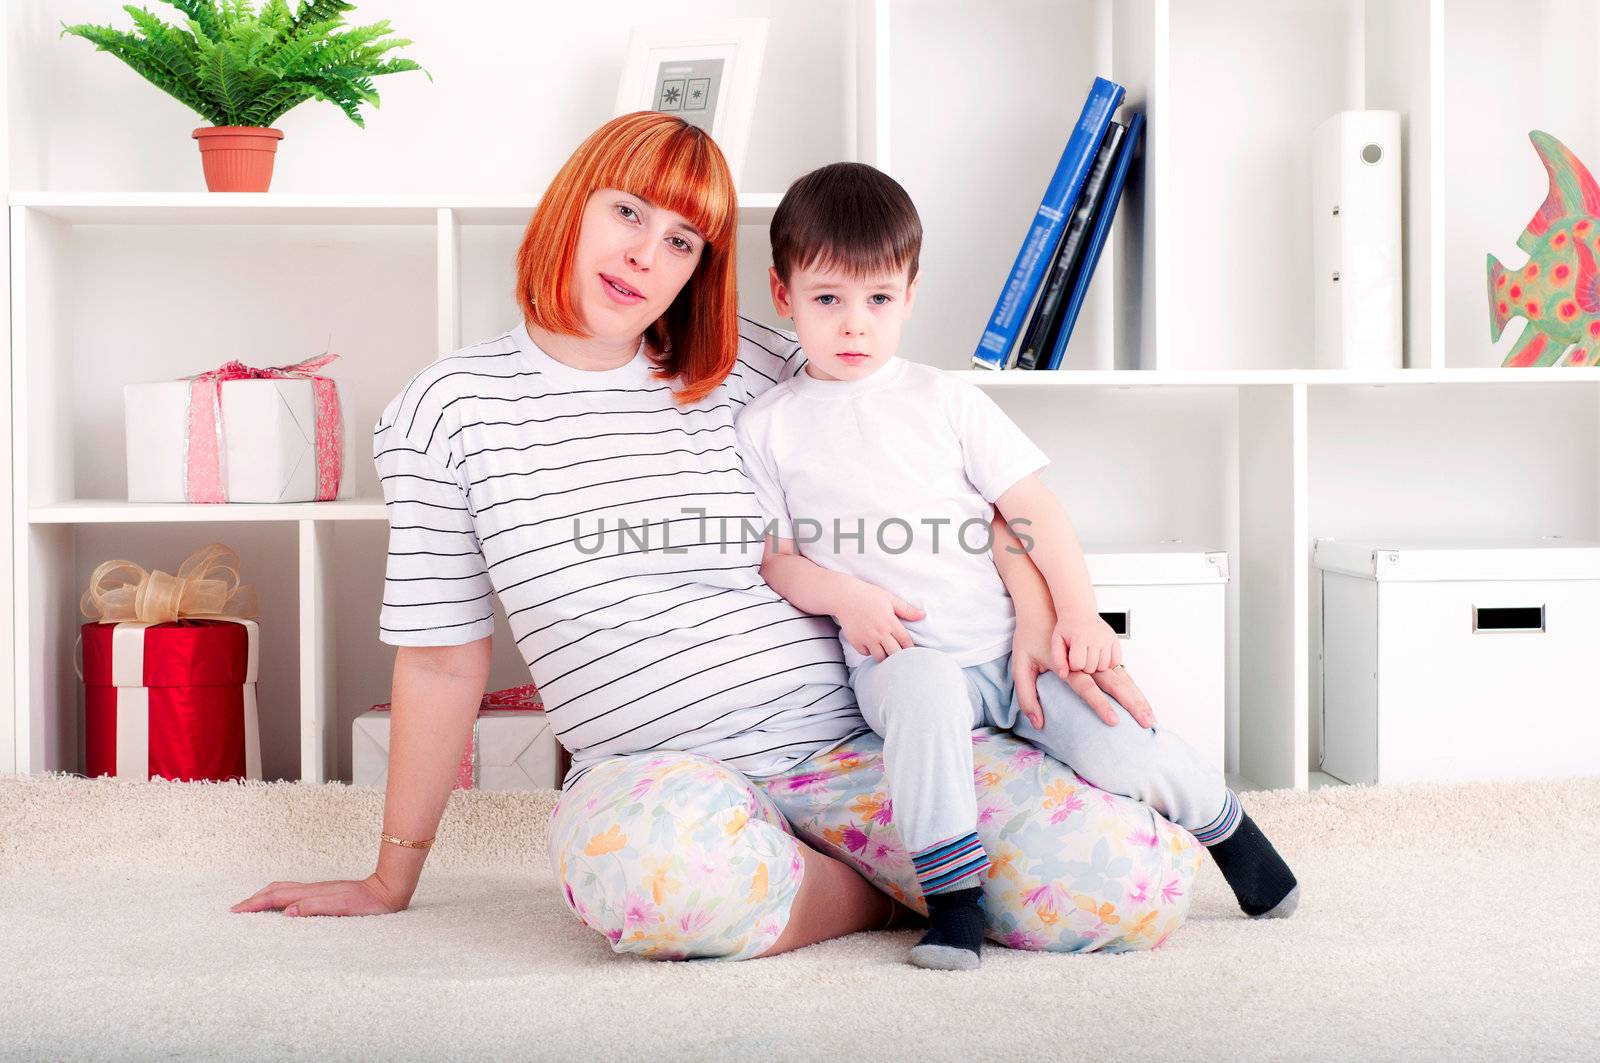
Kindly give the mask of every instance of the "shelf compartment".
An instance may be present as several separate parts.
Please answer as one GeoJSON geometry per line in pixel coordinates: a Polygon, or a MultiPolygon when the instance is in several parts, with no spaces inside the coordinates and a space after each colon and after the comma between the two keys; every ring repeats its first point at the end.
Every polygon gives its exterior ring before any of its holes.
{"type": "Polygon", "coordinates": [[[1515,243],[1547,196],[1549,180],[1529,138],[1530,130],[1544,130],[1566,145],[1598,178],[1600,169],[1600,85],[1593,76],[1595,41],[1600,35],[1600,5],[1562,0],[1527,0],[1515,6],[1515,24],[1506,24],[1508,8],[1492,0],[1450,0],[1442,5],[1442,90],[1447,103],[1441,179],[1434,187],[1444,219],[1442,259],[1439,265],[1448,364],[1469,367],[1498,366],[1518,341],[1527,323],[1514,318],[1496,343],[1490,339],[1486,260],[1491,252],[1510,270],[1520,269],[1529,258],[1515,243]]]}
{"type": "MultiPolygon", "coordinates": [[[[1156,368],[1291,369],[1311,366],[1314,293],[1311,234],[1311,144],[1315,127],[1338,111],[1369,108],[1403,112],[1403,194],[1414,214],[1428,204],[1428,167],[1419,165],[1404,136],[1425,143],[1432,105],[1428,88],[1430,32],[1426,0],[1187,0],[1170,4],[1169,150],[1160,179],[1170,198],[1163,210],[1169,299],[1157,312],[1167,322],[1171,341],[1160,350],[1156,368]]],[[[1416,302],[1415,283],[1407,290],[1407,313],[1427,319],[1427,301],[1416,302]]],[[[1412,341],[1405,365],[1430,366],[1429,352],[1412,341]]],[[[1409,254],[1429,256],[1425,230],[1413,230],[1409,254]]]]}
{"type": "MultiPolygon", "coordinates": [[[[75,646],[84,618],[78,604],[94,569],[105,560],[122,559],[171,573],[196,549],[212,541],[222,542],[239,552],[243,581],[255,587],[259,601],[262,638],[258,685],[264,777],[302,778],[302,720],[316,717],[321,700],[304,701],[305,647],[327,646],[334,630],[321,611],[308,608],[306,595],[309,587],[312,602],[327,600],[329,572],[316,553],[307,553],[305,524],[332,530],[333,523],[303,522],[298,535],[281,526],[259,524],[209,525],[182,533],[149,524],[28,525],[17,537],[14,555],[16,656],[12,685],[18,771],[83,772],[83,688],[76,670],[82,656],[75,646]]],[[[332,532],[312,532],[313,539],[332,532]]],[[[311,747],[320,754],[326,744],[311,747]]]]}
{"type": "MultiPolygon", "coordinates": [[[[904,349],[920,360],[951,370],[966,369],[1097,74],[1127,89],[1117,119],[1155,107],[1151,88],[1159,76],[1159,38],[1166,0],[1067,0],[1057,3],[1027,5],[1026,14],[997,18],[994,5],[891,3],[889,119],[893,128],[892,173],[914,200],[926,226],[916,310],[904,330],[904,349]]],[[[1140,364],[1146,277],[1142,231],[1144,184],[1136,167],[1098,264],[1064,361],[1071,368],[1107,368],[1140,364]]],[[[1161,129],[1152,115],[1149,129],[1161,129]]]]}
{"type": "MultiPolygon", "coordinates": [[[[15,497],[21,520],[119,520],[95,501],[127,498],[124,383],[179,379],[235,359],[256,366],[289,364],[331,349],[341,356],[322,372],[338,380],[344,419],[344,469],[340,500],[372,500],[382,496],[370,458],[372,424],[407,379],[436,355],[438,245],[435,213],[429,226],[183,225],[75,225],[28,207],[13,208],[12,243],[16,470],[15,497]]],[[[250,520],[300,519],[311,514],[250,506],[238,510],[250,520]]],[[[168,519],[154,505],[135,519],[168,519]]],[[[335,518],[362,513],[357,508],[334,512],[335,518]]]]}

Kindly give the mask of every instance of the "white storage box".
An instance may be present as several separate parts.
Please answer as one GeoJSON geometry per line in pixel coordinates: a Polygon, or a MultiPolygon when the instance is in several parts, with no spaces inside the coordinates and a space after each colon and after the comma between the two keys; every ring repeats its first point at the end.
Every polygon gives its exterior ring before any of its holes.
{"type": "MultiPolygon", "coordinates": [[[[524,791],[561,788],[565,767],[563,753],[542,710],[498,710],[479,712],[469,744],[458,770],[457,789],[507,790],[524,791]]],[[[352,779],[353,786],[386,787],[390,731],[390,711],[385,708],[365,711],[353,722],[352,779]]]]}
{"type": "Polygon", "coordinates": [[[1558,540],[1480,542],[1352,541],[1322,539],[1313,548],[1322,588],[1321,683],[1324,772],[1351,783],[1512,779],[1600,773],[1600,714],[1590,657],[1600,625],[1600,543],[1558,540]]]}
{"type": "Polygon", "coordinates": [[[1085,549],[1085,560],[1101,614],[1122,639],[1123,662],[1155,713],[1157,729],[1171,729],[1203,754],[1220,771],[1224,769],[1226,700],[1226,586],[1230,574],[1227,553],[1179,546],[1085,549]]]}

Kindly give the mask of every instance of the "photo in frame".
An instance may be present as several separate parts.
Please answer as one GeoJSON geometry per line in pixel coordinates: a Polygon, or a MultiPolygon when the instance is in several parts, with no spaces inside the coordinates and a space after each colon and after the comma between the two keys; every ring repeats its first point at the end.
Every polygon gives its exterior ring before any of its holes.
{"type": "Polygon", "coordinates": [[[741,180],[770,20],[762,17],[634,27],[619,83],[615,115],[650,109],[676,115],[710,134],[724,154],[736,184],[741,180]]]}

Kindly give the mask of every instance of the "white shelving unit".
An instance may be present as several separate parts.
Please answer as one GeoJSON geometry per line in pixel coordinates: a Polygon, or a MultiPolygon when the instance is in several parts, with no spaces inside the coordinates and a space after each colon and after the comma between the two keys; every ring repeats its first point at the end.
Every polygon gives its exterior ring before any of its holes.
{"type": "MultiPolygon", "coordinates": [[[[855,156],[895,174],[917,200],[926,228],[921,294],[901,352],[984,386],[1055,459],[1045,477],[1064,499],[1083,542],[1178,542],[1228,551],[1228,773],[1243,785],[1305,788],[1319,778],[1312,541],[1318,536],[1600,537],[1600,374],[1585,369],[1499,370],[1515,332],[1489,344],[1483,253],[1520,265],[1514,241],[1546,190],[1526,132],[1544,127],[1600,167],[1600,93],[1580,61],[1563,65],[1511,38],[1493,0],[1112,0],[954,5],[864,0],[842,7],[854,104],[844,117],[855,156]],[[1308,168],[1311,129],[1336,109],[1393,108],[1405,114],[1406,368],[1376,373],[1312,370],[1308,168]],[[1061,373],[974,372],[968,358],[1093,74],[1124,84],[1127,110],[1147,112],[1149,136],[1061,373]]],[[[81,770],[81,697],[72,664],[76,601],[93,566],[117,555],[166,568],[214,537],[236,546],[264,596],[262,720],[294,721],[297,767],[264,735],[270,776],[338,779],[348,719],[386,696],[391,649],[375,639],[386,516],[365,446],[376,413],[428,359],[512,324],[509,258],[538,196],[81,193],[30,191],[10,194],[12,539],[15,714],[0,723],[0,771],[81,770]],[[122,383],[182,376],[234,356],[257,365],[293,361],[326,348],[331,327],[352,447],[347,489],[336,503],[281,506],[140,505],[123,502],[122,383]]],[[[741,195],[741,283],[747,313],[766,318],[764,232],[780,192],[741,195]]],[[[1600,5],[1546,0],[1519,7],[1519,40],[1595,40],[1600,5]]]]}

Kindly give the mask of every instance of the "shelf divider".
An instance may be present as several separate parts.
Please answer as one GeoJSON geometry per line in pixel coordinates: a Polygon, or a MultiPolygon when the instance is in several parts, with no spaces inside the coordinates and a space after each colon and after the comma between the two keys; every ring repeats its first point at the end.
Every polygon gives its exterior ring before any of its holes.
{"type": "Polygon", "coordinates": [[[460,280],[460,253],[459,222],[455,211],[447,207],[437,209],[437,316],[436,357],[459,349],[461,345],[460,306],[459,288],[460,280]]]}
{"type": "Polygon", "coordinates": [[[300,686],[301,782],[321,784],[337,777],[338,759],[337,737],[335,619],[332,607],[333,597],[330,586],[335,525],[331,522],[308,519],[299,521],[299,586],[300,686]]]}
{"type": "Polygon", "coordinates": [[[890,61],[890,0],[862,0],[856,6],[853,34],[855,53],[852,71],[855,80],[854,141],[855,160],[892,174],[890,159],[891,72],[890,61]]]}
{"type": "Polygon", "coordinates": [[[1303,382],[1283,386],[1240,389],[1238,406],[1239,458],[1239,632],[1238,773],[1269,787],[1305,789],[1308,783],[1308,574],[1309,562],[1307,388],[1303,382]]]}

